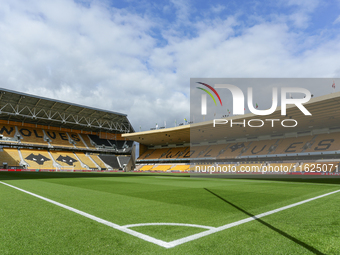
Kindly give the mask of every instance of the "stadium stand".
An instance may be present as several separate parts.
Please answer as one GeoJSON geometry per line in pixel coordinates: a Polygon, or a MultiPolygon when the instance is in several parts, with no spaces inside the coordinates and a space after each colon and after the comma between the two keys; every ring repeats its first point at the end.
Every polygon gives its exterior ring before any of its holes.
{"type": "Polygon", "coordinates": [[[321,164],[321,168],[328,163],[333,166],[326,169],[333,172],[337,170],[339,162],[328,162],[318,163],[319,155],[326,152],[331,153],[337,153],[340,149],[340,132],[336,133],[312,135],[308,135],[297,137],[275,139],[246,142],[239,142],[220,144],[194,146],[190,147],[186,146],[170,148],[147,149],[136,161],[140,163],[144,162],[144,159],[156,161],[152,164],[146,165],[141,165],[137,171],[176,171],[180,172],[195,171],[195,166],[206,168],[211,166],[233,168],[235,173],[243,173],[247,172],[256,173],[275,173],[279,172],[284,173],[307,173],[306,169],[310,169],[311,164],[321,164]],[[254,157],[280,157],[284,160],[285,156],[294,155],[309,155],[311,152],[316,153],[315,161],[310,158],[307,161],[302,159],[289,162],[273,162],[266,160],[262,162],[245,162],[239,163],[237,162],[225,164],[222,160],[235,160],[243,158],[254,157]],[[191,157],[186,160],[195,160],[198,162],[191,165],[187,164],[183,164],[180,160],[184,160],[186,155],[191,157]],[[161,165],[157,160],[163,160],[161,165]],[[171,161],[173,164],[163,164],[171,161]],[[203,160],[206,163],[197,163],[203,160]]]}
{"type": "Polygon", "coordinates": [[[218,158],[222,159],[225,158],[235,158],[235,157],[240,155],[247,147],[250,143],[249,142],[243,143],[245,142],[239,142],[241,143],[236,143],[231,145],[227,147],[223,153],[218,156],[218,158]]]}
{"type": "Polygon", "coordinates": [[[24,149],[23,149],[20,149],[20,150],[22,154],[23,158],[28,165],[27,169],[56,169],[53,165],[53,161],[50,157],[49,153],[45,150],[24,149]]]}
{"type": "Polygon", "coordinates": [[[107,168],[104,162],[98,157],[100,155],[98,154],[91,154],[89,155],[96,164],[103,170],[107,169],[107,168]]]}
{"type": "Polygon", "coordinates": [[[172,165],[164,165],[158,164],[160,165],[156,165],[150,170],[153,171],[167,171],[171,169],[172,165]]]}
{"type": "Polygon", "coordinates": [[[0,134],[4,136],[2,137],[14,138],[16,131],[15,126],[5,125],[0,125],[0,134]]]}
{"type": "Polygon", "coordinates": [[[316,153],[338,151],[340,150],[340,132],[335,133],[314,135],[296,137],[246,142],[227,143],[223,144],[205,145],[186,147],[165,148],[153,149],[147,149],[138,159],[139,162],[143,162],[143,160],[156,160],[160,159],[165,160],[186,159],[219,159],[221,160],[226,159],[245,158],[251,156],[264,156],[269,155],[274,156],[287,155],[301,153],[307,153],[312,152],[316,153]]]}
{"type": "Polygon", "coordinates": [[[142,166],[139,170],[142,171],[149,171],[155,166],[153,165],[146,165],[142,166]]]}
{"type": "Polygon", "coordinates": [[[263,155],[270,154],[275,148],[276,143],[280,140],[275,139],[273,140],[267,140],[257,141],[251,142],[247,149],[242,155],[263,155]]]}
{"type": "Polygon", "coordinates": [[[171,159],[173,158],[177,158],[185,154],[186,151],[189,150],[189,147],[180,147],[178,148],[172,148],[168,150],[159,157],[160,159],[164,158],[171,159]]]}
{"type": "Polygon", "coordinates": [[[11,143],[18,142],[20,141],[20,137],[18,131],[17,133],[16,128],[15,126],[7,125],[0,125],[0,141],[11,143]]]}
{"type": "Polygon", "coordinates": [[[273,150],[272,154],[285,154],[302,152],[304,148],[305,145],[313,139],[313,137],[311,136],[305,136],[303,137],[297,137],[291,138],[281,139],[278,145],[274,151],[273,150]]]}
{"type": "Polygon", "coordinates": [[[318,135],[314,141],[310,144],[309,143],[308,148],[303,152],[316,152],[329,151],[333,151],[340,150],[340,132],[336,133],[334,133],[318,135]]]}
{"type": "Polygon", "coordinates": [[[162,148],[160,149],[152,149],[145,152],[142,156],[143,157],[144,155],[144,159],[158,159],[164,156],[172,150],[168,148],[162,148]]]}
{"type": "Polygon", "coordinates": [[[88,144],[86,145],[90,144],[95,145],[96,148],[103,148],[117,151],[118,152],[125,153],[130,152],[133,146],[133,141],[121,140],[113,140],[101,138],[99,136],[95,135],[88,135],[89,140],[85,142],[88,144]]]}
{"type": "Polygon", "coordinates": [[[115,148],[121,152],[128,152],[132,147],[134,141],[117,141],[99,138],[97,135],[92,135],[80,134],[73,132],[66,132],[58,130],[51,130],[47,129],[35,128],[24,126],[16,125],[18,126],[8,125],[0,125],[0,134],[3,141],[14,142],[19,142],[23,144],[30,144],[43,145],[47,146],[48,142],[54,147],[64,147],[90,149],[97,149],[97,147],[104,147],[108,149],[112,149],[115,148]]]}
{"type": "Polygon", "coordinates": [[[154,151],[155,153],[155,149],[149,149],[147,150],[142,154],[138,157],[141,159],[152,159],[155,157],[151,154],[153,154],[154,151]]]}
{"type": "Polygon", "coordinates": [[[82,167],[80,162],[79,161],[72,152],[62,151],[64,152],[58,152],[52,151],[50,152],[55,162],[60,165],[61,168],[70,169],[77,169],[84,170],[87,169],[82,167]]]}
{"type": "Polygon", "coordinates": [[[100,138],[96,135],[88,135],[91,140],[98,146],[112,147],[112,146],[107,139],[102,139],[100,138]]]}
{"type": "Polygon", "coordinates": [[[209,146],[203,150],[198,154],[198,158],[202,158],[217,157],[224,153],[224,152],[228,147],[228,145],[224,144],[220,144],[222,145],[215,145],[209,146]]]}
{"type": "Polygon", "coordinates": [[[97,165],[96,165],[90,157],[83,152],[75,152],[75,154],[81,161],[82,162],[86,165],[87,165],[89,169],[98,169],[97,165]]]}
{"type": "Polygon", "coordinates": [[[111,171],[110,165],[105,163],[97,156],[102,152],[108,160],[114,158],[111,163],[116,170],[122,169],[122,165],[129,165],[129,170],[134,164],[135,158],[130,157],[134,151],[133,142],[122,138],[121,133],[129,133],[134,131],[126,115],[120,113],[64,102],[0,88],[0,167],[5,168],[11,168],[54,171],[59,170],[93,170],[97,171],[105,169],[111,171]],[[119,162],[117,156],[121,157],[119,162]]]}
{"type": "Polygon", "coordinates": [[[93,145],[92,144],[90,138],[89,139],[88,135],[84,134],[78,134],[79,136],[82,140],[85,146],[90,149],[95,149],[97,148],[93,145]]]}
{"type": "Polygon", "coordinates": [[[21,143],[35,144],[42,145],[47,145],[47,143],[44,139],[44,134],[42,130],[42,129],[31,128],[27,127],[19,126],[17,128],[21,137],[21,143]]]}
{"type": "Polygon", "coordinates": [[[176,171],[185,172],[190,170],[190,165],[187,165],[177,164],[173,166],[170,170],[172,171],[176,171]]]}
{"type": "Polygon", "coordinates": [[[5,148],[1,151],[0,149],[0,166],[3,168],[19,167],[20,163],[21,160],[17,149],[5,148]]]}
{"type": "Polygon", "coordinates": [[[108,155],[105,154],[97,156],[106,164],[112,167],[112,169],[114,169],[118,170],[122,169],[122,168],[118,161],[117,157],[113,155],[108,155]]]}
{"type": "Polygon", "coordinates": [[[9,155],[17,162],[20,163],[21,161],[21,160],[18,149],[14,148],[4,148],[3,150],[9,155]]]}
{"type": "Polygon", "coordinates": [[[86,147],[84,143],[82,141],[78,134],[73,132],[68,132],[68,133],[71,143],[72,144],[77,148],[83,148],[85,149],[86,147]]]}
{"type": "Polygon", "coordinates": [[[133,141],[129,141],[125,140],[126,141],[120,140],[115,140],[117,141],[111,140],[107,140],[114,146],[116,146],[116,148],[118,151],[125,152],[129,151],[132,147],[133,145],[133,141]]]}
{"type": "Polygon", "coordinates": [[[48,130],[44,132],[46,133],[46,134],[49,139],[51,145],[54,146],[69,147],[73,147],[73,146],[69,141],[68,135],[67,132],[63,132],[53,131],[48,130]]]}
{"type": "Polygon", "coordinates": [[[131,158],[132,157],[124,156],[118,156],[117,159],[118,161],[120,166],[124,166],[124,165],[126,166],[129,162],[131,158]]]}
{"type": "Polygon", "coordinates": [[[207,148],[207,146],[192,146],[189,151],[187,150],[186,149],[186,153],[184,153],[182,157],[185,158],[198,158],[207,148]]]}

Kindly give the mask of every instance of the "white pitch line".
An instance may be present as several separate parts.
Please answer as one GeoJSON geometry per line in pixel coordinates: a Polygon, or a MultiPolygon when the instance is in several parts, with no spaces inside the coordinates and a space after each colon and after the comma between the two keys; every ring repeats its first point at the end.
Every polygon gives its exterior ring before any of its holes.
{"type": "Polygon", "coordinates": [[[193,224],[179,223],[137,223],[139,224],[134,224],[124,225],[123,227],[129,228],[133,227],[148,226],[177,226],[192,227],[208,229],[215,229],[215,227],[208,226],[202,225],[193,224]]]}
{"type": "Polygon", "coordinates": [[[166,248],[170,248],[168,244],[169,243],[149,236],[127,228],[110,222],[100,218],[84,212],[76,209],[72,207],[68,206],[47,198],[41,196],[36,194],[17,187],[0,181],[0,183],[10,187],[28,194],[48,202],[56,205],[63,208],[76,213],[83,216],[98,222],[113,228],[129,234],[144,240],[158,245],[166,248]]]}
{"type": "MultiPolygon", "coordinates": [[[[170,242],[166,242],[149,236],[127,228],[129,226],[133,226],[149,224],[149,225],[164,224],[170,224],[168,223],[148,223],[136,224],[121,226],[92,215],[55,201],[25,190],[9,184],[0,181],[0,183],[33,196],[56,205],[63,208],[98,222],[113,228],[129,234],[139,238],[146,241],[156,244],[165,248],[172,248],[179,245],[217,232],[255,220],[259,218],[279,212],[302,204],[336,193],[340,191],[338,190],[318,196],[305,200],[286,206],[273,210],[260,214],[235,222],[224,225],[216,228],[212,227],[204,226],[206,228],[212,228],[208,230],[197,234],[196,234],[179,239],[170,242]]],[[[201,225],[188,224],[184,225],[199,226],[203,227],[201,225]]],[[[172,223],[175,224],[181,224],[179,223],[172,223]]]]}
{"type": "Polygon", "coordinates": [[[235,222],[224,225],[211,230],[209,230],[196,234],[170,242],[168,244],[172,247],[171,248],[184,243],[191,241],[223,230],[236,226],[264,217],[290,208],[309,202],[335,193],[340,192],[340,190],[337,190],[332,192],[328,193],[312,198],[301,201],[290,205],[286,206],[273,210],[260,214],[235,222]]]}

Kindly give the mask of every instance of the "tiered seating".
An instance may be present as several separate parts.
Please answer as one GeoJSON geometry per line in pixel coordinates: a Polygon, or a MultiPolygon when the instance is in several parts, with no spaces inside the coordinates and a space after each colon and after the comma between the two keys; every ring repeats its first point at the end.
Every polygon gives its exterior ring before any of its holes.
{"type": "Polygon", "coordinates": [[[47,141],[44,140],[44,138],[48,138],[50,144],[54,147],[64,147],[79,148],[86,149],[87,147],[90,149],[95,149],[100,146],[105,146],[106,149],[113,149],[114,147],[120,152],[128,152],[132,149],[133,141],[120,140],[114,141],[115,140],[101,139],[96,135],[92,135],[80,134],[73,132],[67,132],[63,130],[45,129],[32,127],[28,127],[20,125],[16,126],[12,125],[6,125],[0,124],[0,133],[3,137],[0,141],[9,142],[18,142],[16,135],[20,135],[22,144],[44,145],[48,145],[47,141]],[[92,145],[91,140],[97,145],[98,146],[92,145]],[[18,130],[18,133],[15,132],[18,130]],[[81,137],[83,140],[82,142],[81,137]]]}
{"type": "MultiPolygon", "coordinates": [[[[113,149],[115,146],[118,150],[117,153],[122,154],[129,154],[133,145],[133,141],[122,140],[116,141],[105,139],[101,139],[96,135],[90,135],[100,145],[103,140],[106,147],[102,149],[92,144],[89,135],[79,133],[75,130],[45,126],[12,122],[7,123],[0,121],[6,124],[0,124],[0,144],[6,146],[9,141],[20,148],[20,152],[18,149],[4,149],[0,154],[0,167],[5,162],[7,167],[24,167],[26,166],[30,169],[54,169],[60,166],[65,169],[70,168],[77,170],[84,170],[88,168],[93,169],[105,169],[112,165],[112,169],[121,169],[123,165],[127,165],[131,157],[121,157],[119,162],[115,155],[105,154],[102,160],[98,154],[86,156],[88,155],[76,151],[83,151],[87,149],[102,151],[113,149]],[[60,149],[65,150],[62,152],[54,151],[54,149],[60,149]],[[19,151],[23,157],[21,162],[19,151]],[[11,153],[9,155],[6,150],[11,153]],[[36,149],[31,149],[32,146],[36,149]],[[73,151],[68,151],[70,149],[73,151]]],[[[117,139],[115,134],[107,134],[112,139],[117,139]]],[[[116,136],[121,140],[121,135],[116,136]]]]}
{"type": "Polygon", "coordinates": [[[15,132],[16,134],[15,126],[7,125],[2,125],[1,123],[0,128],[0,134],[4,136],[4,137],[13,138],[14,138],[15,132]]]}
{"type": "Polygon", "coordinates": [[[249,144],[249,142],[241,142],[233,144],[232,144],[228,146],[226,150],[221,154],[217,157],[221,159],[226,158],[234,158],[239,155],[240,155],[243,149],[246,148],[249,144]]]}
{"type": "MultiPolygon", "coordinates": [[[[130,156],[118,156],[118,158],[117,158],[120,163],[120,165],[127,165],[129,162],[131,158],[130,156]]],[[[100,155],[101,159],[103,159],[102,156],[101,157],[100,155]]],[[[105,160],[104,161],[105,163],[105,160]]]]}
{"type": "Polygon", "coordinates": [[[88,136],[89,135],[83,134],[79,134],[79,136],[81,136],[89,149],[96,149],[96,148],[95,146],[91,144],[90,139],[88,136]]]}
{"type": "Polygon", "coordinates": [[[68,168],[72,168],[79,170],[86,170],[86,168],[83,168],[80,163],[79,161],[72,152],[57,152],[51,151],[51,154],[56,162],[63,167],[68,168]]]}
{"type": "Polygon", "coordinates": [[[98,169],[94,162],[84,153],[80,152],[75,152],[75,153],[81,161],[91,169],[98,169]]]}
{"type": "MultiPolygon", "coordinates": [[[[23,126],[17,126],[18,133],[21,137],[21,143],[25,144],[44,145],[48,145],[48,143],[44,140],[44,131],[52,146],[75,147],[69,141],[69,136],[74,141],[77,148],[86,148],[79,136],[80,134],[73,132],[66,132],[58,130],[52,130],[46,129],[43,131],[43,129],[23,126]]],[[[3,135],[4,138],[3,141],[10,142],[16,142],[17,138],[15,136],[16,130],[16,126],[10,125],[0,125],[0,135],[3,135]],[[5,139],[10,138],[16,140],[14,141],[5,139]]],[[[82,137],[87,144],[90,149],[95,149],[95,146],[91,145],[90,140],[87,135],[83,135],[82,137]]]]}
{"type": "Polygon", "coordinates": [[[36,150],[24,149],[19,150],[21,151],[23,158],[29,165],[28,169],[52,169],[56,168],[53,166],[53,161],[47,151],[43,150],[36,150]]]}
{"type": "Polygon", "coordinates": [[[340,133],[329,133],[331,134],[326,134],[318,135],[315,140],[315,141],[309,146],[310,147],[303,152],[316,152],[331,151],[340,150],[340,133]]]}
{"type": "Polygon", "coordinates": [[[104,162],[108,165],[112,167],[112,168],[117,170],[121,169],[120,165],[118,161],[118,158],[114,155],[109,155],[103,154],[105,155],[99,155],[98,157],[104,162]]]}
{"type": "Polygon", "coordinates": [[[223,150],[227,148],[229,144],[221,144],[219,145],[214,145],[206,147],[205,149],[200,152],[204,152],[197,157],[199,158],[203,158],[216,157],[224,152],[221,150],[223,150]]]}
{"type": "Polygon", "coordinates": [[[142,154],[138,159],[140,160],[147,159],[169,159],[212,158],[223,159],[234,158],[239,156],[242,157],[262,155],[271,155],[282,154],[299,153],[335,151],[340,150],[340,132],[336,133],[327,134],[280,139],[267,140],[248,142],[242,142],[222,144],[212,145],[206,145],[186,147],[167,148],[153,149],[149,149],[142,154]]]}
{"type": "Polygon", "coordinates": [[[166,148],[162,148],[160,149],[153,149],[149,150],[144,153],[141,158],[144,159],[159,159],[164,154],[170,151],[172,149],[166,148]],[[143,155],[144,155],[146,156],[143,157],[143,155]]]}
{"type": "Polygon", "coordinates": [[[162,165],[164,164],[161,164],[157,165],[145,165],[140,168],[139,171],[163,171],[163,172],[171,170],[176,171],[188,171],[190,167],[189,165],[175,165],[175,166],[168,164],[162,165]]]}
{"type": "Polygon", "coordinates": [[[140,158],[138,159],[151,159],[152,157],[152,155],[151,154],[156,150],[152,149],[148,149],[138,157],[140,158]]]}
{"type": "Polygon", "coordinates": [[[96,144],[99,146],[100,146],[112,147],[112,143],[111,145],[107,139],[102,139],[100,138],[96,135],[88,135],[91,140],[96,144]]]}
{"type": "Polygon", "coordinates": [[[171,165],[158,165],[154,166],[151,170],[152,171],[166,171],[171,170],[169,169],[173,166],[171,165]]]}
{"type": "Polygon", "coordinates": [[[162,154],[160,158],[162,159],[163,158],[167,158],[171,159],[172,158],[177,158],[181,157],[186,153],[184,152],[189,151],[189,148],[187,147],[180,147],[176,148],[172,148],[167,151],[166,152],[162,154]]]}
{"type": "Polygon", "coordinates": [[[311,136],[305,136],[301,137],[291,138],[282,139],[280,143],[279,143],[277,147],[271,154],[282,154],[297,153],[302,152],[306,143],[311,141],[313,137],[311,136]]]}
{"type": "Polygon", "coordinates": [[[44,141],[44,134],[42,130],[42,129],[31,128],[27,127],[18,127],[18,130],[22,138],[21,141],[21,143],[25,143],[41,145],[47,145],[47,143],[48,142],[44,141]]]}
{"type": "Polygon", "coordinates": [[[246,152],[243,153],[242,156],[249,155],[265,155],[271,152],[269,150],[273,145],[274,147],[275,143],[279,140],[273,139],[275,140],[270,140],[256,141],[252,142],[246,152]]]}
{"type": "Polygon", "coordinates": [[[17,149],[5,148],[4,147],[3,151],[0,151],[0,166],[4,168],[4,164],[2,163],[7,163],[7,167],[15,167],[19,166],[20,162],[20,157],[17,149]]]}
{"type": "Polygon", "coordinates": [[[106,169],[106,167],[104,163],[98,156],[100,154],[91,154],[90,157],[99,165],[101,169],[106,169]]]}
{"type": "Polygon", "coordinates": [[[153,165],[146,165],[142,166],[139,170],[142,171],[149,171],[155,166],[153,165]]]}
{"type": "Polygon", "coordinates": [[[21,160],[19,154],[18,149],[14,148],[4,148],[3,150],[9,154],[16,162],[20,162],[21,160]]]}
{"type": "Polygon", "coordinates": [[[182,157],[183,158],[197,158],[201,153],[201,152],[205,151],[208,147],[209,146],[191,146],[190,148],[190,152],[186,152],[182,157]]]}
{"type": "Polygon", "coordinates": [[[158,150],[154,149],[149,149],[145,151],[140,157],[140,159],[155,159],[159,158],[159,156],[157,157],[156,158],[154,154],[153,156],[153,153],[158,152],[159,148],[158,150]]]}
{"type": "MultiPolygon", "coordinates": [[[[78,148],[86,148],[86,147],[81,140],[78,134],[73,132],[68,132],[69,135],[71,139],[75,142],[75,146],[78,148]]],[[[72,146],[71,144],[70,146],[72,146]]]]}
{"type": "Polygon", "coordinates": [[[190,169],[190,165],[181,165],[179,164],[174,166],[169,170],[174,171],[180,171],[184,172],[185,171],[189,171],[190,169]]]}
{"type": "Polygon", "coordinates": [[[66,132],[46,130],[45,132],[46,134],[50,139],[50,144],[54,146],[58,146],[73,147],[73,146],[74,145],[70,144],[68,136],[66,132]]]}

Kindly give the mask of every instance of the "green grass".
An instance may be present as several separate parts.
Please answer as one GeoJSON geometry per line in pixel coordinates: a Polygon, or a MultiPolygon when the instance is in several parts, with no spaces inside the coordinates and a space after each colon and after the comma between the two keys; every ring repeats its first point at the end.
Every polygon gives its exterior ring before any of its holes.
{"type": "MultiPolygon", "coordinates": [[[[122,232],[7,186],[0,184],[0,254],[314,254],[340,254],[340,193],[335,194],[313,201],[216,233],[167,249],[122,232]]],[[[285,180],[266,180],[191,178],[187,175],[115,173],[60,173],[0,172],[0,181],[10,184],[83,211],[119,225],[162,222],[194,224],[217,227],[284,206],[340,189],[339,179],[325,180],[301,180],[297,179],[285,180]]],[[[139,226],[132,229],[165,241],[171,241],[206,230],[199,228],[172,226],[139,226]]]]}

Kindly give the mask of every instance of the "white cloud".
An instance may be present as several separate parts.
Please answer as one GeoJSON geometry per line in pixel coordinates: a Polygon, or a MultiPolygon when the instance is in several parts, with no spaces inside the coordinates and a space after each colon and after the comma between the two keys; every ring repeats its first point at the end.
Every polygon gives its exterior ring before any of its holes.
{"type": "Polygon", "coordinates": [[[216,5],[211,7],[211,11],[215,13],[219,13],[224,10],[225,10],[225,6],[218,4],[216,5]]]}
{"type": "Polygon", "coordinates": [[[293,10],[291,14],[287,16],[288,20],[289,21],[293,23],[296,28],[306,28],[309,26],[310,20],[310,14],[313,13],[320,4],[320,0],[290,0],[288,1],[282,1],[283,5],[286,5],[293,8],[293,10]]]}
{"type": "Polygon", "coordinates": [[[334,20],[333,24],[336,24],[340,22],[340,15],[334,20]]]}
{"type": "MultiPolygon", "coordinates": [[[[306,1],[299,1],[297,11],[293,14],[279,15],[275,21],[269,22],[258,15],[256,25],[246,26],[238,16],[230,16],[224,20],[219,18],[189,21],[190,5],[187,1],[172,0],[172,4],[176,9],[176,20],[174,24],[160,24],[159,18],[133,13],[125,9],[116,9],[97,1],[89,2],[85,5],[66,0],[56,1],[45,1],[31,0],[27,1],[14,0],[2,2],[0,9],[0,85],[6,88],[124,113],[126,113],[137,131],[141,125],[143,130],[154,127],[155,123],[163,123],[165,119],[168,126],[172,126],[176,118],[178,123],[189,116],[189,78],[194,77],[323,77],[340,76],[340,67],[338,63],[340,46],[338,38],[327,40],[318,40],[301,32],[292,32],[288,21],[293,19],[297,27],[302,28],[308,24],[309,14],[316,5],[308,6],[306,1]],[[159,39],[153,32],[154,27],[160,30],[166,45],[159,46],[159,39]],[[185,36],[185,31],[178,31],[183,24],[195,32],[195,36],[185,36]],[[300,13],[307,16],[293,18],[300,13]]],[[[222,10],[224,6],[214,6],[222,10]]],[[[320,94],[326,93],[320,89],[320,94]]]]}

